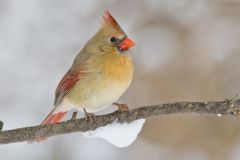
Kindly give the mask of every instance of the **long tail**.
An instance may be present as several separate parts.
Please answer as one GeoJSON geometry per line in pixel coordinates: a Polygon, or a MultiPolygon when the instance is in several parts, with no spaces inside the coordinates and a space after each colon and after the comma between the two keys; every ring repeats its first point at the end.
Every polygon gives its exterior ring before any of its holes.
{"type": "MultiPolygon", "coordinates": [[[[55,107],[43,121],[41,124],[41,125],[45,125],[50,124],[57,123],[61,121],[63,119],[67,112],[59,112],[55,113],[53,112],[57,109],[55,107]]],[[[43,137],[38,139],[27,141],[27,143],[39,142],[43,142],[42,141],[47,139],[47,137],[43,137]]]]}

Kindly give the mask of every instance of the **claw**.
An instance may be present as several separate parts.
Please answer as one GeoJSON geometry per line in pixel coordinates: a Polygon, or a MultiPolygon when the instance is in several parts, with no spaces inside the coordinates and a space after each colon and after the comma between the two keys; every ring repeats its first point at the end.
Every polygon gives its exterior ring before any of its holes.
{"type": "Polygon", "coordinates": [[[127,104],[113,103],[114,106],[115,104],[118,108],[118,111],[124,112],[125,111],[129,111],[129,109],[127,105],[127,104]]]}
{"type": "Polygon", "coordinates": [[[94,119],[96,115],[92,113],[88,113],[84,107],[85,121],[86,122],[90,121],[92,124],[94,121],[94,119]]]}

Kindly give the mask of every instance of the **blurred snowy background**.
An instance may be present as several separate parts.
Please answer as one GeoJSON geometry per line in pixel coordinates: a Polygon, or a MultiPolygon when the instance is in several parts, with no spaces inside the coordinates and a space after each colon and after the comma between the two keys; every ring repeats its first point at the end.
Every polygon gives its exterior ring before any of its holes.
{"type": "MultiPolygon", "coordinates": [[[[131,86],[120,100],[136,107],[144,105],[187,100],[196,101],[218,100],[240,94],[240,73],[239,69],[240,57],[240,0],[234,0],[130,0],[92,1],[72,0],[0,0],[0,118],[4,123],[4,129],[8,129],[39,124],[52,108],[54,97],[54,91],[60,79],[70,66],[73,59],[86,42],[98,29],[104,9],[109,9],[129,36],[137,43],[136,47],[132,49],[135,66],[134,80],[131,86]]],[[[71,134],[54,137],[43,143],[29,145],[25,143],[19,143],[0,146],[1,160],[12,160],[17,159],[34,160],[51,159],[55,160],[96,159],[106,160],[111,159],[136,159],[141,160],[148,159],[155,160],[159,159],[170,160],[235,160],[240,159],[240,120],[232,117],[205,116],[194,114],[164,116],[148,119],[139,137],[131,146],[121,149],[114,147],[103,140],[91,139],[84,139],[80,133],[71,134]]]]}

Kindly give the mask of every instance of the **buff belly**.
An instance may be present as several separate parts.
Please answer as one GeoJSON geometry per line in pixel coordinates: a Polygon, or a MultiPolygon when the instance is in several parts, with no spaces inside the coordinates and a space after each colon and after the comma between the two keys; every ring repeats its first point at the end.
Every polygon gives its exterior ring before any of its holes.
{"type": "Polygon", "coordinates": [[[60,107],[58,108],[62,111],[66,111],[70,109],[76,109],[82,112],[83,112],[84,107],[85,108],[87,112],[91,112],[92,113],[100,111],[107,108],[108,107],[113,103],[117,101],[122,94],[126,91],[130,84],[132,79],[132,75],[130,75],[127,79],[123,81],[119,81],[106,78],[90,78],[84,79],[74,86],[71,90],[64,98],[60,107]]]}

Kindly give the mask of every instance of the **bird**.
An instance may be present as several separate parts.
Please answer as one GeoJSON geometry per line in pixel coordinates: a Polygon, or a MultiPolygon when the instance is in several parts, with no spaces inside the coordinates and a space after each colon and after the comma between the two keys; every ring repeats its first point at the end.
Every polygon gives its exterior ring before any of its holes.
{"type": "Polygon", "coordinates": [[[76,56],[70,68],[63,77],[56,88],[55,95],[54,106],[52,110],[40,125],[54,124],[61,121],[70,110],[74,109],[80,112],[85,113],[85,117],[92,116],[92,114],[105,109],[112,105],[117,105],[120,111],[128,107],[124,104],[115,103],[128,88],[132,81],[133,73],[133,63],[130,48],[135,46],[135,42],[128,38],[126,34],[115,19],[108,10],[105,10],[100,28],[92,38],[86,43],[81,51],[76,56]]]}

